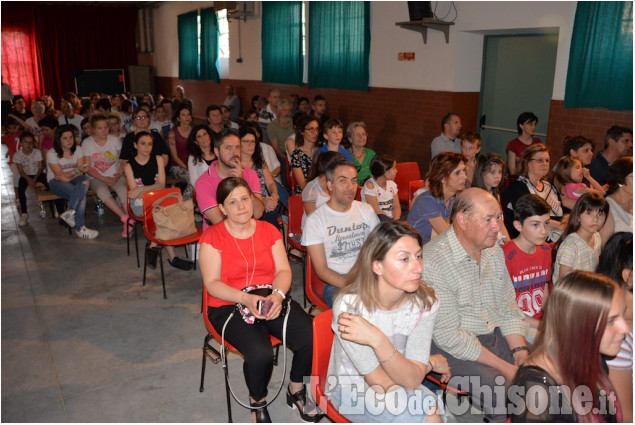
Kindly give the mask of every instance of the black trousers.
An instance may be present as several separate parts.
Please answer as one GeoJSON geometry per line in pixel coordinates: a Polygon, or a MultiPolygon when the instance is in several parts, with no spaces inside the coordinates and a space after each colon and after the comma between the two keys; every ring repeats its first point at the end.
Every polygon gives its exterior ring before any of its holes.
{"type": "MultiPolygon", "coordinates": [[[[282,340],[283,316],[269,322],[259,320],[252,324],[246,324],[238,312],[231,319],[225,330],[225,339],[245,357],[243,367],[246,383],[251,397],[255,400],[261,400],[267,396],[267,387],[273,368],[273,350],[270,339],[270,334],[282,340]]],[[[294,300],[290,304],[289,318],[287,322],[287,345],[294,353],[289,379],[293,382],[303,382],[303,378],[310,376],[312,360],[312,319],[294,300]]],[[[227,319],[235,309],[235,305],[208,308],[208,316],[212,324],[219,334],[222,334],[222,328],[227,319]]]]}
{"type": "MultiPolygon", "coordinates": [[[[28,187],[28,184],[25,178],[21,177],[20,176],[18,186],[18,196],[22,213],[27,213],[26,195],[26,191],[28,187]]],[[[48,190],[48,184],[46,179],[46,175],[42,173],[39,177],[37,181],[43,183],[48,190]]],[[[34,175],[30,175],[29,178],[34,178],[34,175]]]]}

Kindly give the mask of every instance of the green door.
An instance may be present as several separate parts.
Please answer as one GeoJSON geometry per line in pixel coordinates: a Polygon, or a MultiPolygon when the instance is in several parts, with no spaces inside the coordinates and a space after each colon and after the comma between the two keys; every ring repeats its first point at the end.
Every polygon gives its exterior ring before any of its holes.
{"type": "Polygon", "coordinates": [[[485,36],[484,45],[484,55],[480,102],[480,120],[479,127],[483,142],[482,152],[496,152],[506,159],[506,147],[509,141],[517,137],[516,119],[522,112],[531,111],[539,117],[535,135],[544,141],[547,128],[553,87],[558,38],[557,34],[535,34],[525,35],[485,36]]]}

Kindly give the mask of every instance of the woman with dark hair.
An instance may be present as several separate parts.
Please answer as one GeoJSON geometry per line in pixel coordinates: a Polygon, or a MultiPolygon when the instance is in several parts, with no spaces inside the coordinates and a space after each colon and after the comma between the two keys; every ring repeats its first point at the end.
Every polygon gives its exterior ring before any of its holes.
{"type": "Polygon", "coordinates": [[[589,139],[580,135],[576,135],[574,136],[568,136],[565,140],[564,150],[565,156],[569,156],[580,160],[583,166],[588,166],[591,162],[593,158],[594,148],[593,142],[589,139]]]}
{"type": "Polygon", "coordinates": [[[510,411],[511,422],[622,422],[621,402],[613,400],[614,388],[602,363],[601,355],[615,357],[629,328],[623,316],[626,308],[619,286],[607,277],[592,272],[576,271],[566,276],[554,286],[544,306],[544,313],[540,323],[539,334],[528,359],[520,367],[511,386],[516,392],[513,397],[519,401],[510,411]]]}
{"type": "Polygon", "coordinates": [[[511,239],[516,238],[519,233],[513,225],[514,217],[513,208],[517,200],[523,195],[530,193],[538,195],[546,201],[552,208],[550,215],[551,219],[549,224],[550,229],[548,241],[557,241],[565,227],[562,223],[563,215],[562,204],[558,192],[545,178],[549,172],[550,156],[548,147],[540,143],[527,147],[521,157],[518,170],[518,176],[502,194],[502,204],[505,226],[511,239]]]}
{"type": "Polygon", "coordinates": [[[182,103],[174,110],[173,117],[174,126],[170,132],[168,138],[168,147],[170,152],[171,162],[170,174],[185,184],[190,184],[187,164],[188,158],[187,142],[191,131],[192,116],[190,107],[182,103]]]}
{"type": "Polygon", "coordinates": [[[517,129],[519,136],[509,142],[506,149],[507,157],[507,162],[510,175],[515,175],[519,174],[518,165],[518,161],[527,147],[536,144],[543,144],[540,139],[533,137],[535,133],[538,118],[533,112],[522,112],[517,119],[517,129]]]}
{"type": "MultiPolygon", "coordinates": [[[[143,193],[154,190],[163,189],[165,185],[165,168],[163,156],[153,154],[153,147],[154,139],[151,133],[142,131],[135,134],[133,143],[135,154],[124,166],[125,176],[129,190],[128,195],[132,212],[138,216],[143,216],[143,193]]],[[[171,266],[184,270],[192,270],[193,262],[177,258],[173,246],[164,246],[169,257],[168,261],[171,266]]],[[[146,245],[146,263],[150,268],[155,269],[157,264],[157,258],[160,247],[156,243],[148,241],[146,245]]]]}
{"type": "Polygon", "coordinates": [[[208,170],[211,163],[216,160],[216,156],[213,151],[213,136],[208,126],[204,125],[200,125],[195,127],[190,133],[187,144],[187,149],[189,153],[188,160],[188,169],[191,185],[194,186],[199,177],[208,170]]]}
{"type": "Polygon", "coordinates": [[[267,164],[264,160],[258,135],[252,126],[243,126],[239,128],[239,135],[241,143],[241,164],[245,167],[253,169],[258,176],[260,182],[262,198],[265,208],[263,215],[260,219],[266,221],[279,228],[277,217],[280,207],[278,189],[267,164]]]}
{"type": "Polygon", "coordinates": [[[450,369],[445,358],[440,355],[430,356],[432,334],[439,306],[435,292],[422,281],[421,236],[409,225],[397,222],[382,222],[366,238],[354,265],[348,275],[347,284],[337,292],[333,306],[333,328],[335,335],[327,377],[337,377],[335,387],[328,391],[333,403],[338,409],[350,395],[363,391],[365,404],[355,412],[342,412],[345,417],[354,422],[442,422],[442,414],[437,411],[435,394],[422,385],[423,378],[432,371],[442,374],[442,381],[446,383],[450,376],[450,369]],[[380,413],[373,411],[379,400],[386,400],[398,391],[405,391],[403,413],[395,414],[385,409],[380,413]],[[409,412],[405,405],[415,398],[419,400],[418,404],[429,407],[424,413],[409,412]]]}
{"type": "Polygon", "coordinates": [[[282,340],[284,316],[288,315],[286,334],[287,345],[294,353],[287,393],[287,403],[298,408],[303,421],[317,422],[322,416],[305,410],[307,403],[303,378],[311,375],[312,353],[312,330],[311,319],[295,301],[285,301],[291,286],[291,271],[280,232],[268,223],[253,218],[252,191],[242,178],[230,177],[220,181],[216,195],[219,207],[226,218],[205,231],[200,240],[200,267],[209,307],[205,313],[216,330],[221,335],[244,356],[243,370],[250,396],[253,422],[271,422],[266,405],[267,387],[273,368],[273,351],[270,340],[270,334],[282,340]],[[261,285],[270,295],[262,296],[249,292],[261,285]],[[267,306],[265,312],[259,305],[267,306]]]}
{"type": "Polygon", "coordinates": [[[78,237],[86,239],[95,239],[100,232],[85,227],[84,218],[86,203],[86,195],[89,185],[89,179],[86,175],[90,165],[81,147],[76,145],[72,125],[60,125],[55,131],[53,148],[47,153],[47,175],[49,187],[54,194],[69,201],[68,209],[60,215],[61,219],[71,227],[75,228],[78,237]]]}
{"type": "Polygon", "coordinates": [[[609,204],[609,212],[607,216],[605,225],[600,232],[603,242],[607,241],[614,232],[633,232],[633,156],[628,156],[616,160],[609,168],[606,174],[605,181],[608,186],[606,199],[609,204]]]}
{"type": "Polygon", "coordinates": [[[242,119],[242,123],[249,122],[253,122],[257,123],[258,121],[258,111],[255,109],[251,109],[247,111],[246,111],[242,119]]]}
{"type": "Polygon", "coordinates": [[[611,236],[603,249],[596,272],[609,277],[619,284],[622,290],[626,306],[626,312],[624,316],[630,330],[627,334],[621,346],[620,352],[614,357],[607,360],[607,364],[609,368],[609,377],[614,386],[623,411],[623,419],[626,424],[633,422],[633,337],[633,234],[629,232],[619,232],[611,236]]]}
{"type": "Polygon", "coordinates": [[[291,154],[290,163],[293,175],[296,181],[296,185],[295,194],[300,194],[306,185],[308,176],[312,163],[312,159],[316,149],[315,145],[318,140],[320,129],[319,119],[314,116],[308,115],[304,115],[297,119],[295,128],[296,132],[295,143],[295,148],[291,154]]]}
{"type": "Polygon", "coordinates": [[[408,214],[407,219],[408,223],[416,229],[422,237],[424,245],[449,228],[448,220],[457,194],[465,189],[466,179],[465,164],[466,158],[461,154],[450,152],[442,152],[433,158],[428,172],[425,177],[426,187],[414,193],[416,197],[408,214]]]}

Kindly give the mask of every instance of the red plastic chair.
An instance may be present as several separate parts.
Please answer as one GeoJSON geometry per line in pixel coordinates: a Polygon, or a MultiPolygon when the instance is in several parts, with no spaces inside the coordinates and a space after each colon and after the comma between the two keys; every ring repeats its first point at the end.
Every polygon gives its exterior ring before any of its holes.
{"type": "Polygon", "coordinates": [[[418,163],[416,162],[404,162],[396,164],[397,174],[394,180],[398,187],[398,196],[401,203],[407,205],[408,200],[409,182],[417,180],[421,180],[421,176],[418,163]]]}
{"type": "MultiPolygon", "coordinates": [[[[208,313],[208,293],[203,285],[202,304],[202,314],[206,330],[208,331],[208,335],[204,338],[201,375],[200,392],[204,392],[204,382],[206,366],[206,358],[213,362],[211,363],[218,364],[221,360],[221,353],[209,343],[212,338],[218,342],[220,350],[221,339],[221,335],[218,333],[209,320],[208,313]]],[[[225,385],[228,416],[228,423],[233,422],[232,418],[230,392],[228,380],[227,357],[226,355],[229,350],[239,353],[232,345],[225,341],[225,361],[222,365],[224,372],[225,385]]],[[[274,365],[278,365],[279,346],[283,343],[271,334],[270,336],[272,347],[276,348],[274,359],[274,365]]]]}
{"type": "Polygon", "coordinates": [[[412,205],[412,203],[414,199],[414,193],[418,190],[424,186],[425,182],[424,180],[416,180],[414,181],[409,182],[408,193],[408,208],[409,210],[412,205]]]}
{"type": "MultiPolygon", "coordinates": [[[[306,261],[307,251],[305,246],[301,245],[302,229],[301,224],[304,211],[301,195],[291,195],[288,200],[288,225],[286,242],[287,240],[287,255],[301,261],[303,270],[301,275],[304,277],[306,273],[306,261]],[[300,254],[295,254],[291,252],[292,248],[300,254]]],[[[304,292],[304,307],[306,307],[306,292],[304,292]]]]}
{"type": "MultiPolygon", "coordinates": [[[[170,193],[180,193],[180,188],[168,188],[147,192],[143,194],[144,215],[143,226],[145,235],[148,240],[157,244],[161,247],[166,246],[173,246],[186,245],[191,243],[195,243],[194,256],[193,260],[194,264],[194,269],[196,269],[196,260],[197,244],[202,234],[202,228],[196,227],[196,233],[185,237],[173,240],[162,240],[155,237],[156,227],[152,214],[153,203],[160,198],[170,193]]],[[[159,261],[160,265],[164,299],[167,299],[164,274],[162,259],[162,249],[159,249],[159,261]]],[[[161,203],[161,206],[168,206],[179,202],[174,198],[168,198],[161,203]]],[[[145,287],[147,265],[144,258],[143,284],[145,287]]]]}
{"type": "Polygon", "coordinates": [[[328,310],[328,307],[323,297],[323,293],[324,283],[318,276],[313,266],[309,255],[307,253],[306,258],[306,265],[305,294],[311,304],[312,304],[308,311],[310,315],[312,311],[316,307],[323,311],[328,310]]]}
{"type": "Polygon", "coordinates": [[[362,186],[360,186],[358,185],[356,193],[355,200],[361,202],[361,194],[362,186]]]}
{"type": "Polygon", "coordinates": [[[327,379],[327,374],[334,334],[331,327],[332,319],[332,310],[328,309],[313,319],[313,354],[312,358],[311,391],[316,403],[323,412],[333,421],[337,423],[350,423],[350,421],[343,417],[335,408],[324,393],[327,379]]]}

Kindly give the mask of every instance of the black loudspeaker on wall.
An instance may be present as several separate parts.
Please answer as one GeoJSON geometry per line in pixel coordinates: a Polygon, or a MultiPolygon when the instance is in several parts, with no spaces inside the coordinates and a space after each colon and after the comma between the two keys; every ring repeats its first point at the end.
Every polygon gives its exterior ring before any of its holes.
{"type": "Polygon", "coordinates": [[[433,16],[431,5],[431,1],[407,1],[408,5],[410,21],[418,21],[424,18],[432,18],[433,16]]]}

